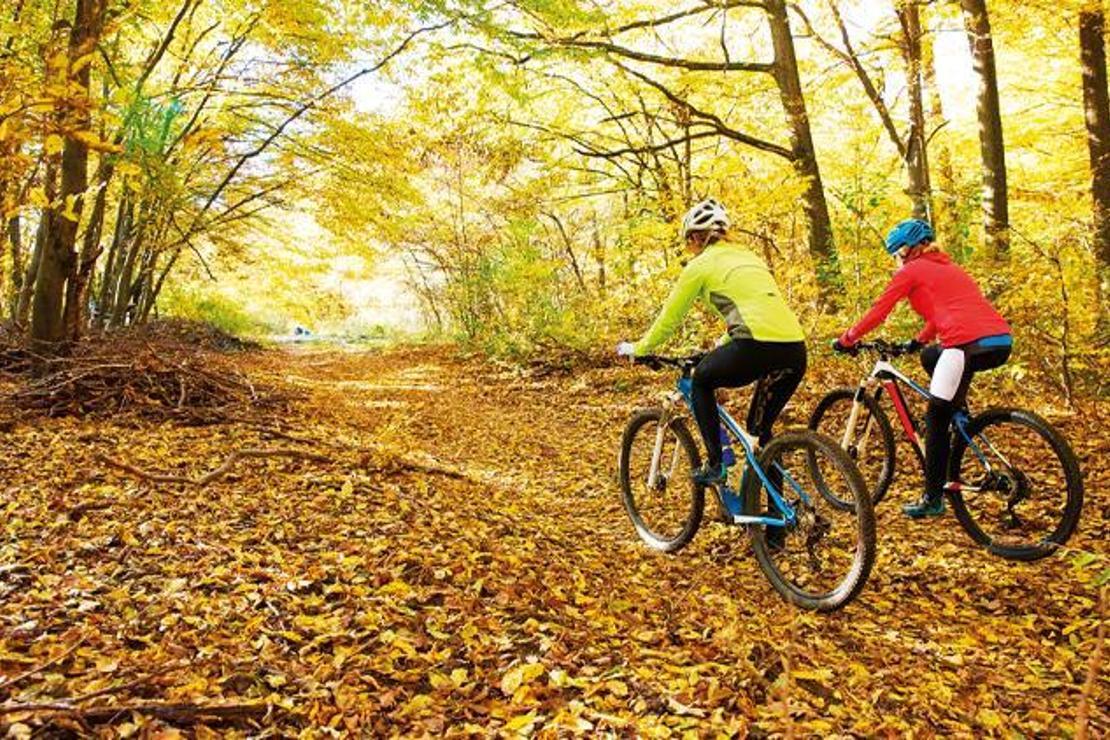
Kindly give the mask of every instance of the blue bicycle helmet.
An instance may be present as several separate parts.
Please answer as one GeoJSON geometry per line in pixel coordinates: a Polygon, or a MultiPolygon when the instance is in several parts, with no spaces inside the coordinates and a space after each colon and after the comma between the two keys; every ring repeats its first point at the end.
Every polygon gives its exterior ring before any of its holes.
{"type": "Polygon", "coordinates": [[[919,219],[909,219],[899,223],[889,232],[885,244],[887,252],[892,255],[897,254],[902,248],[915,246],[924,241],[935,241],[935,233],[931,225],[926,221],[919,219]]]}

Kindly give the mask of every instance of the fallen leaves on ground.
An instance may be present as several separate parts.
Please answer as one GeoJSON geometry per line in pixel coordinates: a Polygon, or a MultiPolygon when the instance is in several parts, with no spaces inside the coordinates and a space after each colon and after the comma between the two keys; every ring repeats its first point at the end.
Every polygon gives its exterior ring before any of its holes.
{"type": "MultiPolygon", "coordinates": [[[[1106,429],[1095,416],[1060,420],[1088,475],[1084,522],[1071,547],[1095,557],[1083,567],[1068,553],[1032,565],[1001,561],[973,547],[951,517],[925,524],[902,521],[897,506],[916,493],[913,474],[902,474],[879,511],[879,558],[867,590],[847,610],[827,617],[801,613],[782,603],[760,573],[740,530],[707,523],[689,548],[669,557],[642,548],[621,508],[614,478],[617,441],[630,411],[667,388],[670,378],[624,367],[540,377],[457,359],[448,349],[411,349],[386,352],[263,352],[239,357],[240,367],[258,381],[293,391],[294,407],[262,425],[233,422],[198,429],[131,418],[22,420],[7,434],[0,462],[0,731],[19,738],[40,731],[172,737],[177,728],[202,738],[254,732],[396,734],[696,734],[897,735],[913,730],[960,735],[1070,735],[1098,626],[1096,579],[1106,557],[1106,429]],[[292,446],[325,454],[329,461],[276,458],[246,459],[209,485],[152,484],[97,460],[110,455],[150,471],[197,479],[238,449],[292,446]]],[[[1107,684],[1099,679],[1090,698],[1091,737],[1110,732],[1107,684]]],[[[833,378],[814,372],[789,413],[798,422],[833,378]]]]}

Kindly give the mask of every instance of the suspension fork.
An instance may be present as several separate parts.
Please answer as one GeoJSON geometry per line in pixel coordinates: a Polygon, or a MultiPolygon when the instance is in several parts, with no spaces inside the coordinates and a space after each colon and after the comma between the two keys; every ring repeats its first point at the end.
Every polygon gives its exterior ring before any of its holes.
{"type": "Polygon", "coordinates": [[[841,442],[841,449],[848,450],[853,437],[862,404],[862,394],[866,392],[866,382],[857,388],[853,401],[849,417],[841,442]]]}
{"type": "MultiPolygon", "coordinates": [[[[860,414],[864,407],[863,398],[869,393],[873,394],[876,400],[881,394],[881,388],[877,385],[874,376],[869,376],[857,389],[854,396],[849,418],[841,442],[841,448],[848,450],[854,436],[860,414]]],[[[855,446],[856,455],[861,456],[865,449],[870,436],[871,431],[876,423],[873,416],[868,416],[863,432],[855,446]]]]}
{"type": "MultiPolygon", "coordinates": [[[[675,415],[674,410],[676,401],[672,393],[664,401],[660,418],[657,428],[648,475],[647,485],[649,490],[654,490],[659,475],[661,459],[665,440],[665,436],[675,415]]],[[[678,456],[678,446],[676,443],[674,455],[676,459],[672,461],[670,473],[673,474],[673,468],[678,456]]]]}

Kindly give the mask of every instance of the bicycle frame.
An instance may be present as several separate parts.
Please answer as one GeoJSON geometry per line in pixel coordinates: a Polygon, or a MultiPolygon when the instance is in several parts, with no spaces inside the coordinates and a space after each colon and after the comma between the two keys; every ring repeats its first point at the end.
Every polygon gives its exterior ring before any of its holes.
{"type": "MultiPolygon", "coordinates": [[[[909,411],[900,383],[905,384],[921,397],[928,399],[930,392],[895,368],[888,360],[878,359],[868,377],[859,386],[841,444],[845,449],[853,437],[861,407],[861,395],[867,393],[878,395],[885,391],[890,399],[907,440],[912,444],[922,460],[924,459],[924,447],[909,411]]],[[[869,419],[858,446],[862,450],[870,434],[872,421],[869,419]]]]}
{"type": "MultiPolygon", "coordinates": [[[[901,385],[906,385],[925,400],[931,398],[929,391],[898,370],[889,360],[881,357],[875,364],[871,372],[858,388],[841,443],[842,448],[847,448],[854,435],[862,402],[862,394],[873,393],[878,397],[884,390],[891,400],[905,436],[913,446],[921,462],[925,460],[925,449],[909,411],[901,385]]],[[[990,474],[994,468],[979,446],[966,430],[971,417],[965,409],[958,409],[953,417],[952,424],[966,441],[971,449],[990,474]]],[[[979,487],[965,485],[958,481],[946,483],[945,489],[952,491],[980,491],[979,487]]],[[[873,419],[869,419],[856,448],[862,452],[870,435],[873,419]]],[[[979,435],[990,449],[1008,466],[1008,461],[990,442],[984,435],[979,435]]]]}
{"type": "MultiPolygon", "coordinates": [[[[782,518],[743,514],[733,516],[733,524],[756,524],[779,527],[795,524],[797,517],[795,511],[771,482],[755,455],[759,445],[758,441],[739,426],[723,406],[717,405],[720,417],[729,435],[742,446],[746,462],[746,469],[758,475],[776,507],[783,514],[782,518]]],[[[682,403],[693,413],[692,393],[692,380],[688,377],[681,377],[677,383],[675,391],[667,395],[664,401],[664,417],[658,426],[649,474],[649,487],[657,479],[665,432],[671,416],[682,403]]],[[[808,497],[794,479],[776,463],[776,467],[790,485],[803,499],[808,501],[808,497]]],[[[676,447],[672,464],[672,473],[677,460],[678,448],[676,447]]]]}

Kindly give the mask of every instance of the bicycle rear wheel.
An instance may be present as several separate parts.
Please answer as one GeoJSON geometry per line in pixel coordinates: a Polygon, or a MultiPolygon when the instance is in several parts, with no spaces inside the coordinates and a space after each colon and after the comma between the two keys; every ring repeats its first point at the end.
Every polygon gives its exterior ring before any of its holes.
{"type": "MultiPolygon", "coordinates": [[[[786,528],[780,545],[769,537],[765,525],[748,525],[757,561],[775,589],[789,602],[806,609],[826,612],[841,608],[852,601],[864,588],[872,568],[875,556],[875,525],[873,505],[867,487],[854,463],[837,442],[824,435],[806,430],[785,432],[775,438],[760,452],[759,463],[796,513],[797,522],[786,528]],[[821,491],[823,487],[832,492],[837,505],[821,491]]],[[[748,470],[743,485],[745,512],[756,515],[774,511],[770,496],[758,475],[748,470]]]]}
{"type": "Polygon", "coordinates": [[[949,479],[961,482],[961,490],[949,493],[956,518],[973,539],[994,554],[1013,560],[1032,561],[1048,556],[1069,539],[1077,527],[1082,509],[1083,483],[1078,461],[1067,442],[1047,420],[1029,411],[1002,408],[988,410],[970,420],[966,430],[973,444],[957,432],[950,459],[949,479]]]}
{"type": "Polygon", "coordinates": [[[700,464],[700,456],[696,444],[682,419],[672,417],[661,431],[660,426],[664,413],[659,407],[638,411],[630,420],[623,435],[619,460],[619,475],[623,504],[637,532],[643,541],[654,549],[673,553],[688,544],[699,528],[704,512],[704,488],[693,483],[692,476],[700,464]],[[654,482],[649,480],[657,443],[661,448],[654,482]]]}

